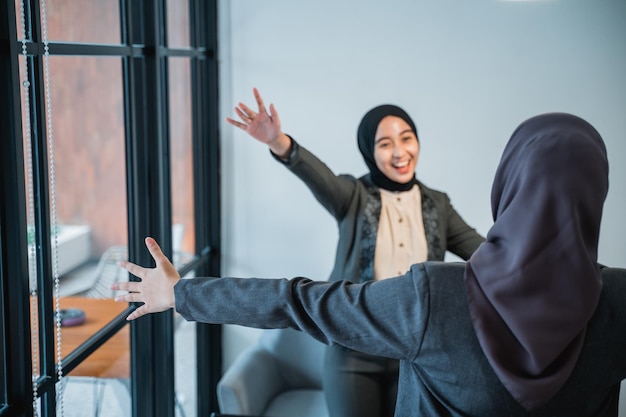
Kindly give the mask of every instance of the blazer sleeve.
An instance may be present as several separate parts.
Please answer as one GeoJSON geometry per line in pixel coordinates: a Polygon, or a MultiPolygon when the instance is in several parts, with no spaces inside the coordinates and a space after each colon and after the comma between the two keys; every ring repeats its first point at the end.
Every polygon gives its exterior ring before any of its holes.
{"type": "Polygon", "coordinates": [[[427,279],[417,279],[410,270],[405,276],[358,284],[347,281],[325,282],[305,278],[281,279],[239,278],[204,278],[182,279],[175,285],[176,310],[187,320],[216,324],[233,324],[258,328],[291,328],[303,331],[325,344],[341,345],[351,349],[375,355],[399,359],[411,359],[416,356],[425,330],[429,307],[427,279]]]}
{"type": "Polygon", "coordinates": [[[484,242],[485,238],[481,235],[473,228],[467,224],[454,208],[446,194],[446,209],[445,214],[447,227],[446,228],[446,234],[447,250],[458,256],[464,260],[468,260],[477,248],[484,242]]]}
{"type": "Polygon", "coordinates": [[[340,220],[346,215],[351,201],[354,196],[358,184],[355,177],[348,175],[337,175],[325,164],[314,155],[306,149],[298,144],[294,139],[290,137],[292,141],[292,149],[286,161],[271,153],[274,158],[285,166],[293,173],[304,182],[311,191],[318,202],[330,212],[336,219],[340,220]]]}
{"type": "Polygon", "coordinates": [[[420,184],[424,191],[434,201],[439,219],[439,229],[440,237],[445,244],[445,250],[450,251],[464,260],[468,260],[475,251],[485,239],[473,227],[469,226],[454,208],[447,194],[430,188],[420,184]]]}

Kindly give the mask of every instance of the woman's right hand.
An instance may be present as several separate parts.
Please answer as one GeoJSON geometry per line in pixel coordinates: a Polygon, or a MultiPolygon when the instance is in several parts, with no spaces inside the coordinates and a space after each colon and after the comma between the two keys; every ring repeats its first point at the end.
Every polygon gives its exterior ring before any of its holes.
{"type": "Polygon", "coordinates": [[[239,103],[235,110],[241,121],[237,121],[231,118],[225,118],[229,123],[245,131],[251,136],[259,141],[268,145],[274,154],[283,158],[287,156],[291,147],[291,139],[282,132],[281,128],[280,119],[274,105],[270,103],[270,113],[267,112],[262,97],[255,87],[253,91],[258,107],[258,112],[255,112],[243,103],[239,103]]]}

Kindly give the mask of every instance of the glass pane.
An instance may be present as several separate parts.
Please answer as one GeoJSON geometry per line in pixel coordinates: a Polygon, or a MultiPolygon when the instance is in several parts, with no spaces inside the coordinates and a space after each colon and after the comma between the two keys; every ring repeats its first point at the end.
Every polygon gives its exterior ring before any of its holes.
{"type": "Polygon", "coordinates": [[[167,28],[168,36],[167,43],[170,48],[186,48],[190,46],[189,33],[189,2],[186,0],[167,0],[167,28]]]}
{"type": "MultiPolygon", "coordinates": [[[[77,309],[84,313],[84,322],[81,323],[80,317],[76,317],[76,325],[71,323],[62,327],[62,357],[66,356],[110,321],[113,316],[119,314],[128,306],[124,303],[118,303],[110,299],[71,296],[61,298],[61,308],[68,312],[77,309]]],[[[70,372],[68,376],[77,376],[107,378],[128,378],[130,374],[129,369],[130,351],[129,326],[125,326],[85,360],[70,372]]]]}
{"type": "MultiPolygon", "coordinates": [[[[52,142],[54,166],[50,166],[51,197],[58,227],[53,235],[56,252],[53,262],[58,265],[60,305],[64,312],[62,332],[62,358],[67,355],[121,312],[128,305],[112,301],[113,293],[110,289],[111,282],[128,279],[127,273],[117,266],[117,261],[127,258],[127,211],[122,69],[121,58],[101,57],[54,57],[50,58],[50,83],[52,118],[52,142]]],[[[128,328],[125,328],[90,356],[78,367],[68,374],[71,376],[127,378],[129,374],[129,345],[128,328]]]]}
{"type": "MultiPolygon", "coordinates": [[[[62,280],[62,295],[82,295],[101,278],[114,279],[107,275],[120,269],[108,266],[119,259],[126,259],[127,227],[126,177],[123,102],[122,66],[120,58],[98,57],[52,57],[50,59],[50,83],[53,125],[54,165],[55,169],[53,183],[56,202],[58,254],[59,274],[62,280]],[[82,270],[89,266],[93,274],[75,274],[82,270]]],[[[98,295],[110,299],[110,289],[98,295]]]]}
{"type": "Polygon", "coordinates": [[[110,44],[117,44],[121,43],[120,30],[120,23],[119,2],[114,1],[92,0],[77,1],[73,0],[46,0],[47,10],[48,39],[51,41],[110,44]]]}
{"type": "Polygon", "coordinates": [[[175,264],[180,265],[189,260],[195,251],[194,216],[192,138],[190,74],[190,62],[188,58],[169,58],[169,67],[170,132],[172,200],[173,250],[175,264]]]}
{"type": "Polygon", "coordinates": [[[57,402],[57,411],[56,416],[74,417],[109,416],[131,416],[130,387],[128,381],[117,379],[82,377],[73,377],[71,378],[64,378],[56,384],[56,390],[63,403],[63,413],[61,409],[61,404],[57,402]]]}
{"type": "MultiPolygon", "coordinates": [[[[109,288],[112,281],[129,279],[117,265],[118,260],[127,258],[126,172],[123,109],[123,89],[120,58],[68,57],[49,57],[50,102],[45,104],[52,116],[46,127],[52,126],[48,144],[51,224],[50,235],[54,255],[52,259],[59,276],[58,294],[62,317],[60,356],[64,358],[124,310],[128,304],[114,302],[109,288]]],[[[130,415],[130,394],[125,383],[118,387],[109,386],[129,378],[130,349],[129,330],[126,326],[69,373],[64,369],[64,377],[56,386],[66,410],[74,410],[78,407],[92,407],[96,416],[103,403],[107,408],[117,410],[114,415],[130,415]]],[[[31,152],[28,143],[30,123],[27,112],[23,111],[25,170],[28,183],[27,197],[29,230],[29,268],[31,291],[31,334],[34,374],[40,375],[40,342],[38,334],[39,319],[34,243],[34,193],[32,186],[31,152]]],[[[24,59],[20,56],[20,73],[24,77],[24,59]]],[[[27,84],[21,84],[23,98],[27,84]]]]}

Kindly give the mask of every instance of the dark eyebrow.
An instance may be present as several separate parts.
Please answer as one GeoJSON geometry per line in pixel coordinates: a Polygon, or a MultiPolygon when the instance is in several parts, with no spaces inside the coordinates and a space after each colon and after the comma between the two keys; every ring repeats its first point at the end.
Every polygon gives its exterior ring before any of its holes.
{"type": "MultiPolygon", "coordinates": [[[[412,129],[409,128],[401,132],[400,131],[399,137],[408,133],[412,133],[415,134],[412,129]]],[[[391,138],[387,136],[383,136],[385,137],[381,137],[375,140],[375,144],[378,143],[383,140],[387,139],[391,140],[391,138]]]]}

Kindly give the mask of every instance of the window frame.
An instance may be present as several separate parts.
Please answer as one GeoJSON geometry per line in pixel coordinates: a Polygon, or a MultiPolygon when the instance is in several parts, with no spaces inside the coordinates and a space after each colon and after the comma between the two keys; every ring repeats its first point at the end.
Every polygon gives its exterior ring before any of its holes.
{"type": "MultiPolygon", "coordinates": [[[[166,254],[172,254],[168,87],[167,71],[168,57],[187,57],[191,63],[192,132],[194,173],[195,253],[193,259],[179,270],[182,276],[191,271],[200,276],[220,276],[220,195],[217,36],[217,1],[189,0],[190,48],[167,48],[166,0],[138,1],[120,0],[121,45],[113,45],[49,42],[49,55],[117,56],[122,59],[125,131],[129,260],[144,265],[153,265],[142,239],[149,233],[158,239],[166,254]]],[[[26,206],[19,65],[22,43],[17,34],[15,1],[0,2],[0,98],[0,196],[3,202],[0,208],[0,287],[2,312],[0,352],[5,379],[0,415],[33,415],[32,368],[30,349],[30,307],[28,281],[28,258],[26,236],[26,206]]],[[[173,316],[171,311],[148,316],[128,324],[124,317],[137,306],[132,305],[62,361],[64,373],[68,373],[126,324],[131,326],[131,379],[132,415],[175,416],[174,393],[173,316]]],[[[31,116],[37,225],[50,225],[43,68],[43,44],[41,40],[40,0],[24,0],[27,5],[29,36],[27,51],[31,76],[31,116]]],[[[38,270],[41,376],[37,382],[42,415],[56,416],[56,368],[54,350],[55,336],[52,282],[43,278],[52,276],[51,239],[36,235],[38,247],[38,270]]],[[[217,325],[197,324],[197,415],[207,415],[218,410],[215,389],[221,373],[221,328],[217,325]]]]}

